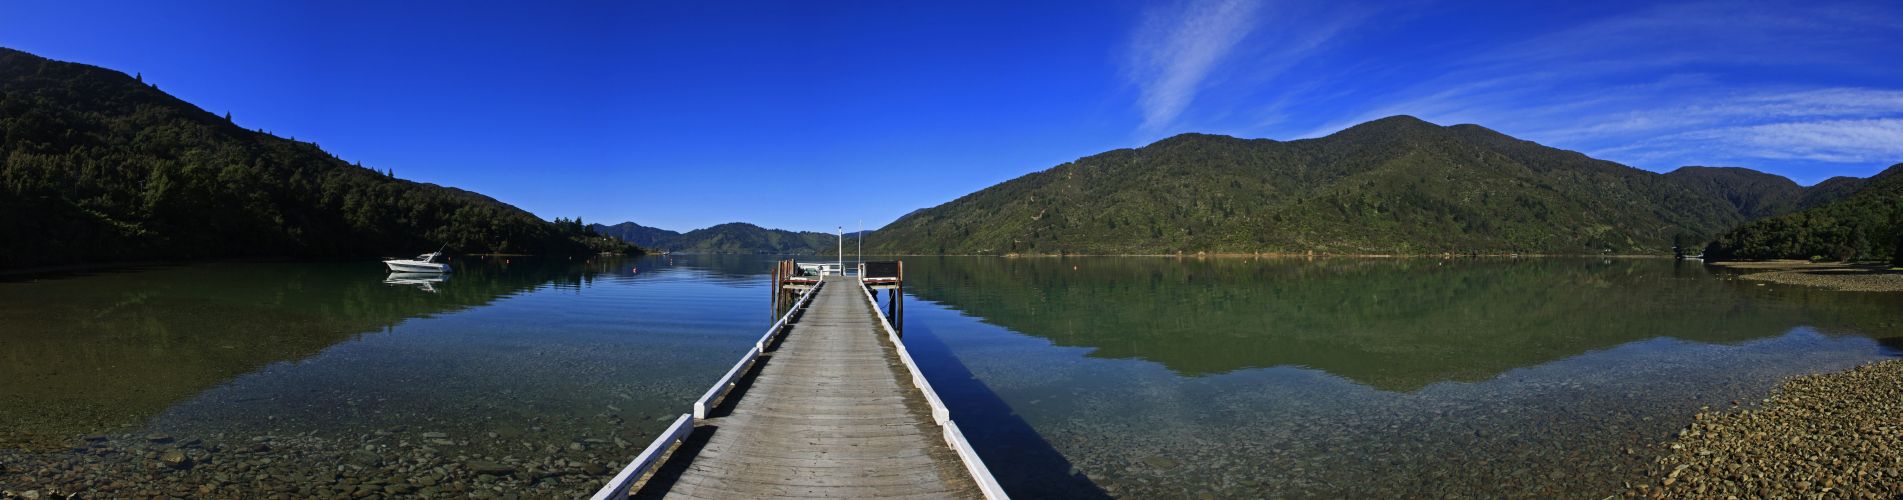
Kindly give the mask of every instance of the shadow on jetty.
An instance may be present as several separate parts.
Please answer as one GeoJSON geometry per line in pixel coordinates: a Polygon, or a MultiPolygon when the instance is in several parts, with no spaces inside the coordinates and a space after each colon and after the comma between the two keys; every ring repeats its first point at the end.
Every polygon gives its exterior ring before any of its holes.
{"type": "Polygon", "coordinates": [[[1103,489],[1075,469],[1071,463],[958,360],[928,326],[914,322],[906,325],[904,341],[915,362],[930,378],[935,391],[951,409],[952,416],[992,473],[1010,495],[1020,498],[1102,499],[1111,498],[1103,489]]]}

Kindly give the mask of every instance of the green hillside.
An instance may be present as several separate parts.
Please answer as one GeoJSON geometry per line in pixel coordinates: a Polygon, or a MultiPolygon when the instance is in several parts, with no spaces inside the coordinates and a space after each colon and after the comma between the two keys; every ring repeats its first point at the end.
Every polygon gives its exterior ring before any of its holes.
{"type": "Polygon", "coordinates": [[[681,235],[680,232],[644,226],[631,222],[624,222],[612,225],[590,224],[589,228],[604,236],[618,239],[645,248],[665,250],[668,244],[681,235]]]}
{"type": "Polygon", "coordinates": [[[1798,203],[1798,208],[1810,208],[1844,198],[1864,187],[1870,179],[1842,176],[1827,179],[1807,188],[1798,203]]]}
{"type": "Polygon", "coordinates": [[[1711,167],[1689,166],[1669,172],[1665,176],[1704,194],[1725,200],[1745,217],[1754,218],[1787,213],[1797,209],[1807,190],[1788,178],[1738,167],[1711,167]]]}
{"type": "Polygon", "coordinates": [[[1507,252],[1580,254],[1669,252],[1675,238],[1700,240],[1741,223],[1749,216],[1725,198],[1670,177],[1520,140],[1475,125],[1440,126],[1399,115],[1362,124],[1323,138],[1282,142],[1199,134],[1178,135],[1140,148],[1106,152],[1015,179],[896,220],[868,239],[868,252],[916,254],[1117,254],[1295,252],[1369,253],[1507,252]]]}
{"type": "Polygon", "coordinates": [[[0,180],[0,262],[0,267],[115,261],[265,256],[340,258],[414,254],[443,246],[462,252],[571,253],[630,249],[617,241],[590,237],[579,223],[556,224],[477,193],[395,178],[391,173],[352,165],[310,144],[249,130],[169,95],[131,75],[87,65],[53,61],[15,50],[0,49],[0,180]]]}
{"type": "Polygon", "coordinates": [[[1837,178],[1819,184],[1816,188],[1827,188],[1839,198],[1797,212],[1754,221],[1723,234],[1707,248],[1707,256],[1714,259],[1822,258],[1840,260],[1893,259],[1903,254],[1903,164],[1897,164],[1868,179],[1837,178]]]}

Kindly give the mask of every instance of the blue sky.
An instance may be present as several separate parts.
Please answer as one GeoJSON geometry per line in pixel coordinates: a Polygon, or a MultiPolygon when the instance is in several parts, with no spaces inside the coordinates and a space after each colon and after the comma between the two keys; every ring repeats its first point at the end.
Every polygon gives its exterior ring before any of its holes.
{"type": "Polygon", "coordinates": [[[735,220],[794,229],[828,230],[835,225],[878,227],[907,212],[1086,155],[1192,131],[1281,139],[1316,137],[1383,115],[1410,114],[1441,124],[1476,123],[1516,136],[1655,171],[1695,164],[1752,167],[1811,183],[1836,175],[1867,176],[1903,160],[1903,9],[1885,2],[1371,2],[1307,1],[831,3],[591,2],[0,2],[0,46],[131,72],[214,113],[230,112],[241,125],[316,142],[341,157],[412,179],[477,190],[539,214],[685,230],[735,220]],[[850,194],[818,194],[814,185],[844,180],[850,194]]]}

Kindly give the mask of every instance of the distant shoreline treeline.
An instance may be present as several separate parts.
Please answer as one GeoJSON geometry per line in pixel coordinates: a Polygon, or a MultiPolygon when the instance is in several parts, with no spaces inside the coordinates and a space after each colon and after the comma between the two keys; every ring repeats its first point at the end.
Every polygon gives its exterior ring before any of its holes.
{"type": "Polygon", "coordinates": [[[1858,179],[1840,199],[1799,211],[1755,220],[1720,235],[1706,249],[1707,256],[1717,260],[1762,259],[1859,260],[1888,260],[1897,266],[1903,266],[1903,164],[1897,164],[1868,179],[1858,179]]]}
{"type": "Polygon", "coordinates": [[[238,127],[230,117],[211,114],[144,83],[140,77],[86,65],[53,61],[18,51],[0,48],[0,235],[0,267],[10,268],[98,262],[260,257],[339,259],[414,254],[444,247],[457,252],[556,254],[639,251],[631,245],[595,234],[578,220],[550,222],[475,192],[397,179],[393,173],[350,164],[311,144],[238,127]]]}

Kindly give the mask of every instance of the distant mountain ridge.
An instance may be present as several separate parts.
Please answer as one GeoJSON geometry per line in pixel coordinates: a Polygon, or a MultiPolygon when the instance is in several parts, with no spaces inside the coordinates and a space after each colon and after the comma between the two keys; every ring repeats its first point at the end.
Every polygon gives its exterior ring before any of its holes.
{"type": "Polygon", "coordinates": [[[1807,189],[1781,177],[1740,168],[1689,167],[1664,175],[1514,138],[1477,125],[1440,126],[1407,116],[1395,116],[1357,125],[1323,138],[1287,141],[1183,133],[1140,148],[1108,151],[1014,179],[897,219],[868,240],[869,251],[905,254],[1132,254],[1298,252],[1367,253],[1667,253],[1677,244],[1696,244],[1747,221],[1826,202],[1855,190],[1855,181],[1834,181],[1807,189]]]}
{"type": "Polygon", "coordinates": [[[567,254],[631,250],[619,242],[588,235],[579,224],[552,222],[479,193],[396,178],[395,173],[352,165],[311,144],[238,127],[228,115],[220,117],[163,92],[134,75],[88,65],[50,60],[20,51],[0,48],[0,236],[0,268],[81,263],[244,257],[358,258],[421,253],[447,245],[450,251],[567,254]]]}
{"type": "Polygon", "coordinates": [[[644,248],[684,254],[770,254],[815,255],[836,252],[839,235],[817,232],[770,229],[747,223],[734,222],[694,230],[684,233],[639,225],[633,221],[610,225],[590,224],[590,228],[603,235],[617,238],[644,248]]]}
{"type": "Polygon", "coordinates": [[[1755,220],[1722,234],[1706,248],[1707,257],[1720,260],[1743,259],[1773,259],[1892,260],[1903,266],[1903,162],[1866,179],[1837,177],[1811,187],[1816,194],[1806,194],[1808,206],[1796,212],[1755,220]]]}
{"type": "Polygon", "coordinates": [[[1739,167],[1718,167],[1686,166],[1664,174],[1668,178],[1711,196],[1723,199],[1737,209],[1740,214],[1748,218],[1754,218],[1790,212],[1797,208],[1806,191],[1804,187],[1789,179],[1784,177],[1739,167]]]}
{"type": "Polygon", "coordinates": [[[681,236],[680,232],[644,226],[631,222],[623,222],[614,225],[588,224],[589,228],[604,236],[611,237],[645,248],[654,249],[663,249],[663,244],[681,236]]]}

